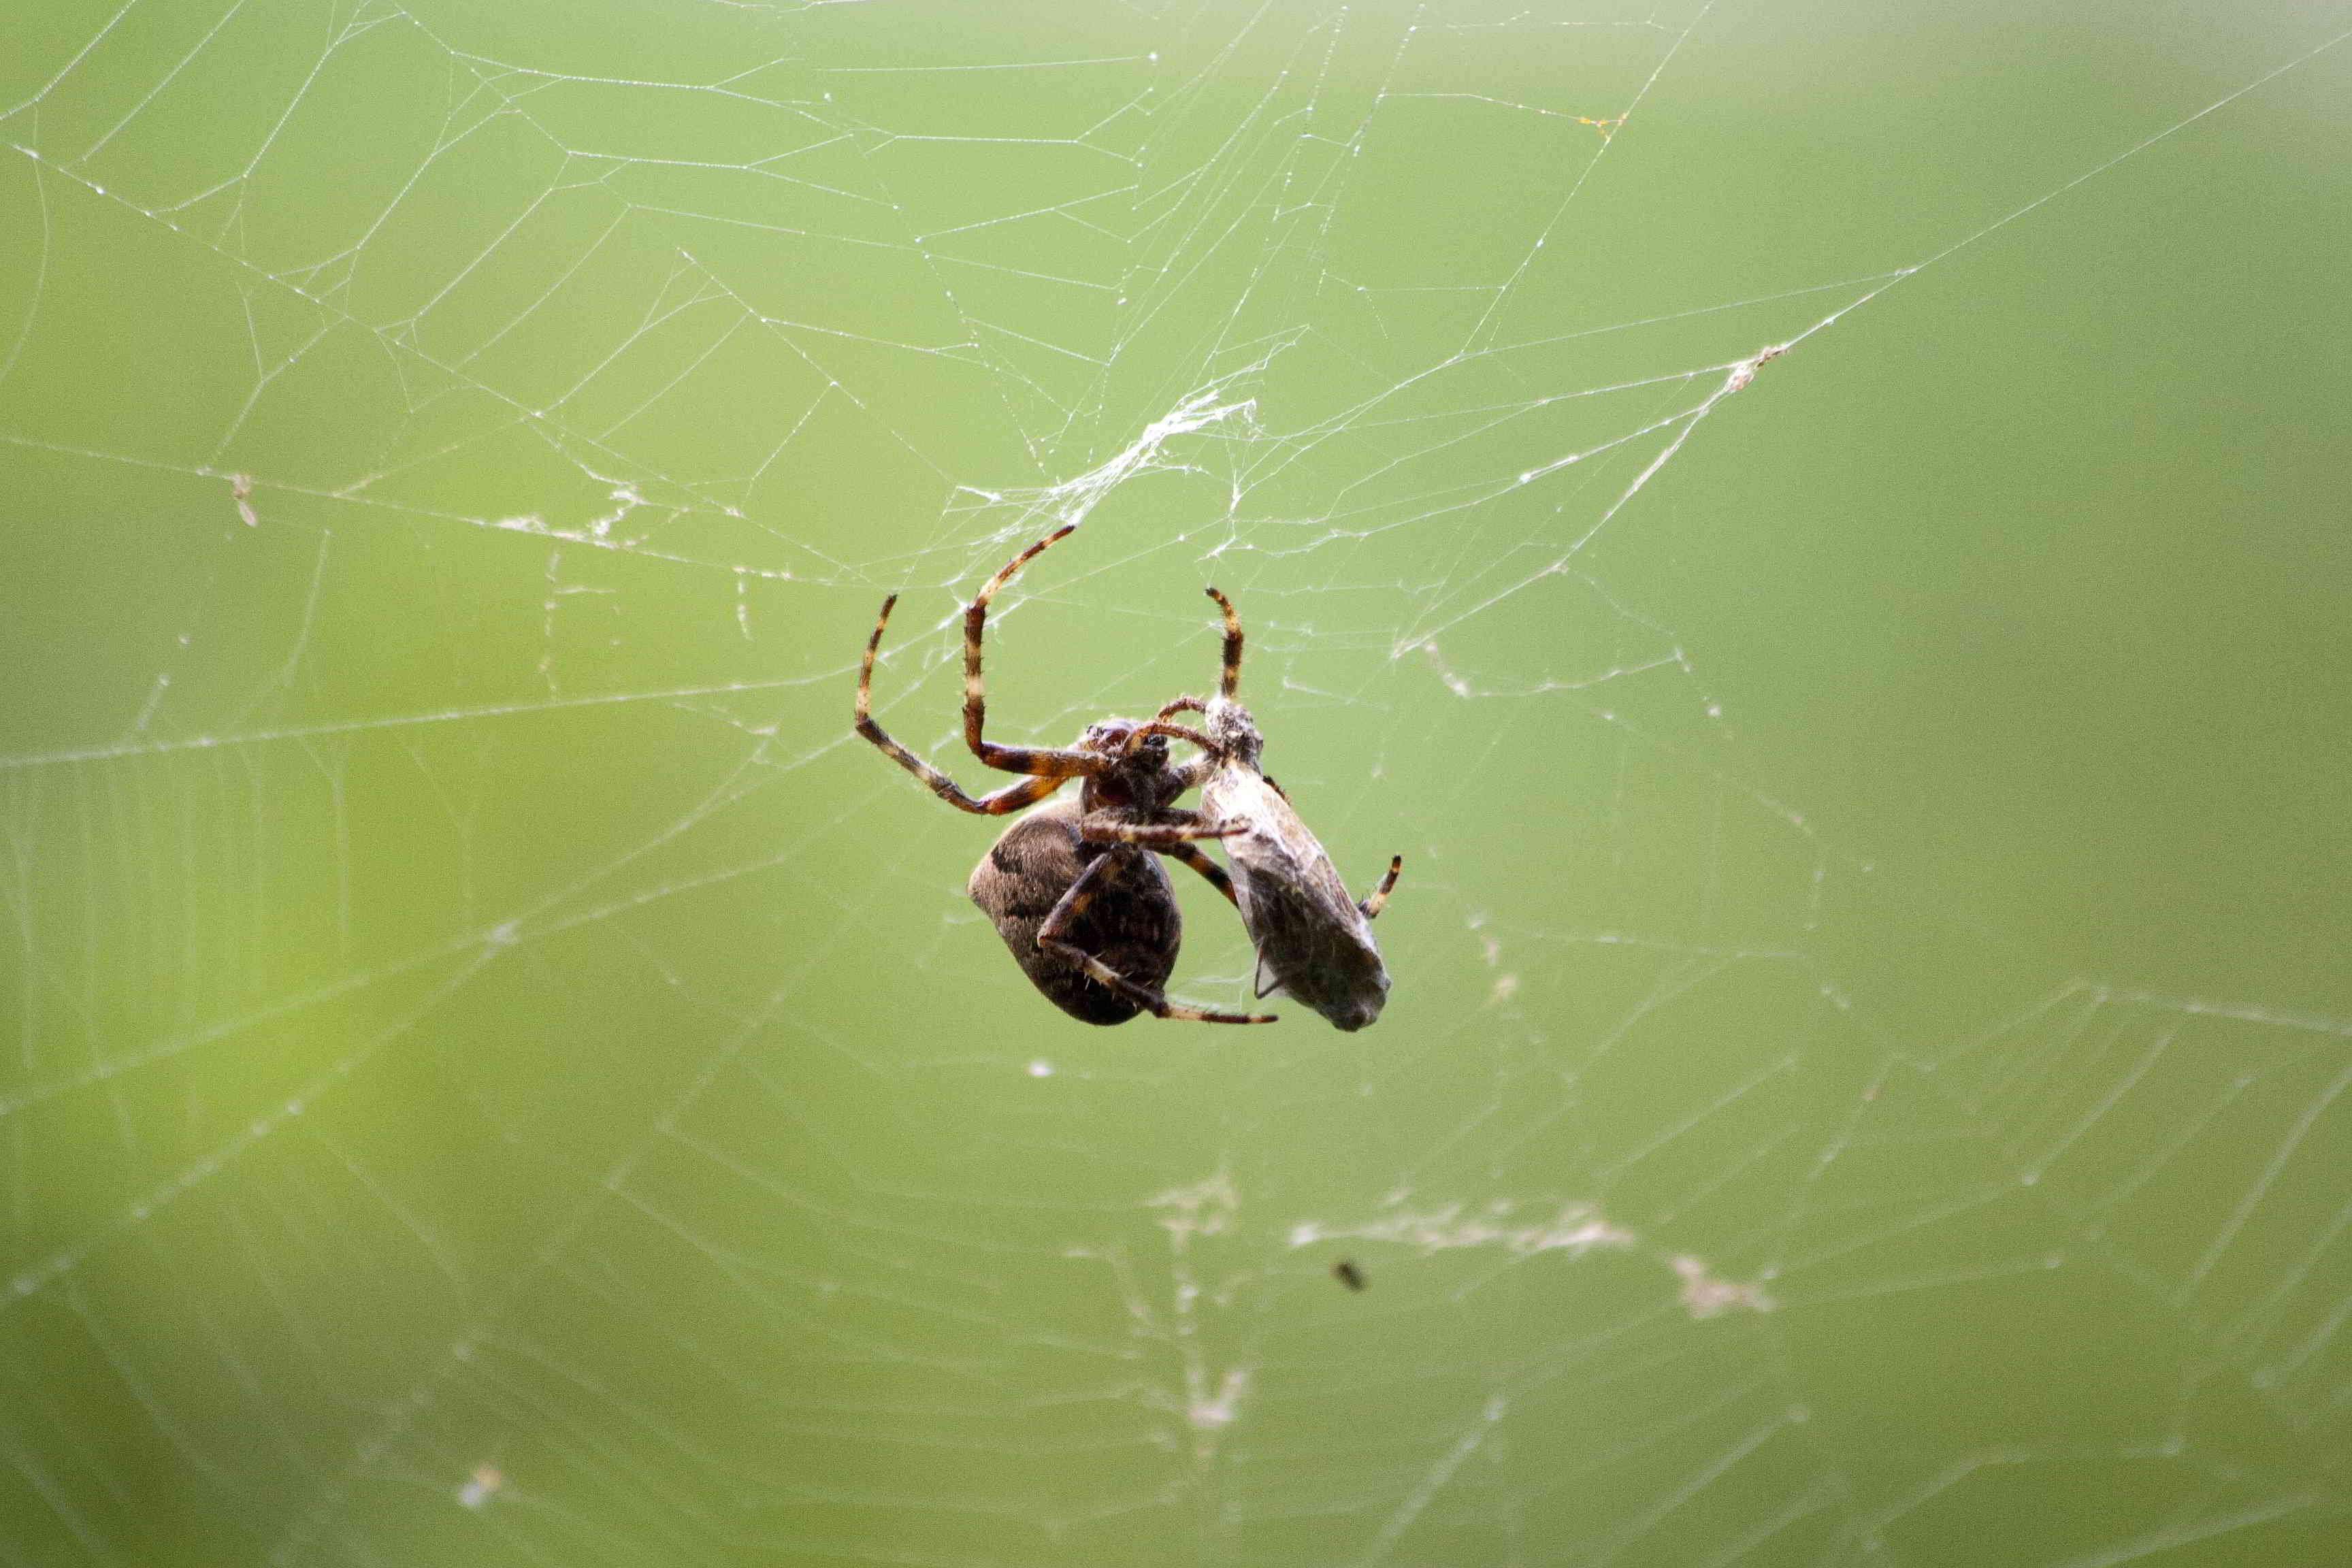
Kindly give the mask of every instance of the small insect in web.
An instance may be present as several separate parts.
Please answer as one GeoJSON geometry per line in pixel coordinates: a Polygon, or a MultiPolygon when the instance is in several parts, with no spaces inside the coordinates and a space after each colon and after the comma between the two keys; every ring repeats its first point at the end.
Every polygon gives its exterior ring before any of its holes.
{"type": "Polygon", "coordinates": [[[854,729],[952,806],[977,815],[1002,816],[1045,800],[1072,778],[1082,781],[1079,799],[1048,804],[1012,823],[975,868],[967,888],[1038,991],[1073,1017],[1097,1025],[1118,1025],[1146,1010],[1160,1017],[1229,1024],[1272,1023],[1275,1015],[1225,1013],[1172,1001],[1163,992],[1181,943],[1181,918],[1171,881],[1154,856],[1174,858],[1198,872],[1230,900],[1239,902],[1231,879],[1190,841],[1244,832],[1238,822],[1208,826],[1197,813],[1172,805],[1189,784],[1147,721],[1111,718],[1088,725],[1072,748],[1011,747],[985,740],[981,652],[990,597],[1035,555],[1073,531],[1069,524],[1022,551],[984,584],[965,610],[963,729],[968,748],[987,766],[1029,777],[982,797],[969,796],[946,775],[887,735],[870,715],[870,684],[876,655],[897,595],[886,598],[866,649],[856,695],[854,729]]]}
{"type": "Polygon", "coordinates": [[[1341,1258],[1332,1265],[1331,1272],[1334,1278],[1352,1291],[1360,1292],[1367,1288],[1368,1281],[1360,1268],[1352,1259],[1341,1258]]]}
{"type": "Polygon", "coordinates": [[[1203,751],[1178,770],[1185,784],[1201,786],[1201,816],[1227,830],[1223,841],[1244,922],[1258,955],[1257,996],[1287,993],[1346,1032],[1360,1029],[1377,1020],[1391,983],[1369,925],[1382,907],[1401,871],[1401,857],[1393,858],[1379,885],[1362,900],[1351,900],[1327,854],[1280,788],[1259,766],[1264,741],[1248,711],[1235,700],[1244,640],[1237,614],[1223,595],[1213,586],[1205,591],[1220,606],[1225,628],[1219,693],[1209,699],[1187,696],[1170,702],[1127,742],[1137,747],[1158,736],[1187,739],[1203,751]],[[1205,733],[1169,722],[1174,714],[1190,710],[1203,714],[1205,733]]]}

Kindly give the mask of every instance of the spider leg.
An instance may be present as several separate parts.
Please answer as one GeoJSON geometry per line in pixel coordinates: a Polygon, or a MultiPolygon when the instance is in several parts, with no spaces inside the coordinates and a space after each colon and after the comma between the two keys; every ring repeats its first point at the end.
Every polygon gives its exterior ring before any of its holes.
{"type": "Polygon", "coordinates": [[[1223,696],[1230,700],[1236,696],[1244,646],[1244,635],[1235,611],[1228,599],[1213,585],[1204,591],[1220,605],[1224,625],[1224,633],[1220,689],[1223,696]]]}
{"type": "Polygon", "coordinates": [[[1201,731],[1186,727],[1156,720],[1137,727],[1127,738],[1122,748],[1123,752],[1131,752],[1139,746],[1144,738],[1157,735],[1189,741],[1212,754],[1217,750],[1216,742],[1201,731]]]}
{"type": "Polygon", "coordinates": [[[1358,907],[1367,921],[1376,918],[1383,907],[1400,874],[1402,860],[1401,857],[1392,857],[1391,864],[1382,879],[1373,891],[1358,903],[1358,907]]]}
{"type": "Polygon", "coordinates": [[[1191,843],[1179,843],[1171,846],[1152,846],[1156,850],[1193,868],[1224,898],[1238,908],[1238,896],[1228,873],[1191,843]]]}
{"type": "Polygon", "coordinates": [[[1019,552],[983,584],[965,611],[964,674],[964,732],[967,745],[984,764],[1007,772],[1046,776],[1088,776],[1104,771],[1108,761],[1097,753],[1082,750],[1006,746],[984,740],[985,699],[982,675],[982,637],[990,599],[1029,560],[1075,530],[1076,524],[1067,524],[1019,552]]]}
{"type": "Polygon", "coordinates": [[[1040,948],[1083,970],[1090,978],[1119,993],[1160,1018],[1232,1024],[1269,1023],[1276,1016],[1218,1012],[1172,1001],[1160,991],[1130,981],[1091,954],[1062,938],[1104,885],[1119,858],[1108,854],[1094,861],[1064,894],[1037,931],[1035,941],[1040,948]]]}
{"type": "Polygon", "coordinates": [[[1156,848],[1171,847],[1193,839],[1229,837],[1247,830],[1247,824],[1216,826],[1204,826],[1197,812],[1167,810],[1157,822],[1142,823],[1130,822],[1111,812],[1092,814],[1080,817],[1077,824],[1080,838],[1092,842],[1116,842],[1138,844],[1156,848]]]}
{"type": "Polygon", "coordinates": [[[1178,698],[1162,706],[1154,716],[1156,720],[1164,721],[1180,712],[1190,711],[1206,712],[1207,704],[1203,699],[1190,695],[1178,698]]]}
{"type": "Polygon", "coordinates": [[[870,683],[878,646],[898,595],[885,599],[864,654],[855,705],[855,728],[857,733],[891,757],[946,803],[961,810],[978,815],[1004,815],[1050,795],[1071,775],[1067,773],[1032,777],[982,797],[970,796],[948,776],[890,737],[870,715],[870,683]]]}

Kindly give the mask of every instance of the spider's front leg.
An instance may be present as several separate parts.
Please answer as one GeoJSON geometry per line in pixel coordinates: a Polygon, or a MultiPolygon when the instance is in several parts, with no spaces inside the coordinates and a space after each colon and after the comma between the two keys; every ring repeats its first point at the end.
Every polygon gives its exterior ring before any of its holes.
{"type": "Polygon", "coordinates": [[[1102,771],[1105,763],[1098,754],[1082,750],[1006,746],[984,738],[985,701],[982,670],[983,632],[992,596],[1032,558],[1075,530],[1076,524],[1068,524],[1023,550],[985,583],[965,610],[963,724],[967,747],[985,764],[1006,772],[1039,775],[1091,774],[1102,771]]]}
{"type": "Polygon", "coordinates": [[[1065,940],[1065,934],[1117,874],[1123,862],[1122,853],[1116,851],[1096,859],[1065,893],[1036,933],[1037,945],[1159,1017],[1223,1024],[1252,1024],[1275,1022],[1277,1016],[1225,1013],[1172,1001],[1161,991],[1130,981],[1094,955],[1065,940]]]}
{"type": "Polygon", "coordinates": [[[888,735],[870,715],[870,685],[878,647],[898,596],[893,595],[885,599],[864,654],[854,710],[854,730],[920,781],[940,799],[958,809],[978,815],[1005,815],[1053,795],[1068,777],[1093,771],[1100,765],[1022,769],[1035,775],[983,796],[972,797],[956,784],[953,780],[888,735]]]}

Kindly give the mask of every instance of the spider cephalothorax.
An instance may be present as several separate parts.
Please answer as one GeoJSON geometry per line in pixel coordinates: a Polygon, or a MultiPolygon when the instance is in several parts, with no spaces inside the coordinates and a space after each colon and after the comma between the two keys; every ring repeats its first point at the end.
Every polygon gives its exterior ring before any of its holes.
{"type": "Polygon", "coordinates": [[[1172,805],[1190,784],[1150,721],[1108,718],[1090,725],[1073,746],[1064,749],[1009,747],[985,740],[982,637],[990,597],[1032,557],[1072,531],[1068,525],[1021,552],[983,585],[965,612],[963,729],[967,745],[985,765],[1028,777],[978,798],[885,733],[869,713],[874,658],[897,595],[886,598],[865,653],[856,696],[855,729],[953,807],[978,815],[1004,815],[1045,800],[1072,778],[1082,780],[1079,798],[1048,803],[1011,824],[975,868],[967,888],[1036,988],[1072,1016],[1095,1024],[1118,1024],[1147,1010],[1159,1016],[1223,1023],[1271,1022],[1271,1015],[1222,1013],[1171,1001],[1162,992],[1181,943],[1181,921],[1172,887],[1156,854],[1183,861],[1232,900],[1237,896],[1229,877],[1190,841],[1239,833],[1239,825],[1204,826],[1198,814],[1172,805]]]}
{"type": "Polygon", "coordinates": [[[1369,923],[1380,911],[1402,868],[1395,857],[1377,888],[1361,901],[1351,899],[1323,848],[1276,784],[1260,770],[1264,738],[1236,696],[1244,639],[1237,616],[1227,598],[1213,587],[1206,591],[1221,608],[1225,628],[1220,689],[1211,698],[1183,697],[1162,707],[1152,724],[1136,731],[1128,743],[1139,749],[1163,736],[1191,740],[1202,753],[1174,771],[1187,784],[1200,785],[1202,818],[1221,827],[1238,903],[1259,959],[1258,996],[1287,992],[1345,1031],[1372,1024],[1380,1014],[1391,983],[1369,923]],[[1168,721],[1187,710],[1202,714],[1202,730],[1192,730],[1168,721]]]}
{"type": "Polygon", "coordinates": [[[1181,773],[1171,767],[1165,737],[1156,733],[1137,734],[1150,730],[1150,721],[1112,717],[1088,725],[1074,749],[1093,752],[1108,760],[1104,771],[1085,776],[1081,786],[1090,809],[1150,815],[1170,807],[1187,786],[1181,773]]]}

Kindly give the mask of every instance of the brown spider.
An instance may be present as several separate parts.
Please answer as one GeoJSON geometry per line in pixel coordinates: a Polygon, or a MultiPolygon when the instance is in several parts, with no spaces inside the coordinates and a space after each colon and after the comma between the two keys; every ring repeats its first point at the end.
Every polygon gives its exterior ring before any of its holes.
{"type": "Polygon", "coordinates": [[[897,595],[885,599],[865,653],[856,695],[855,729],[953,807],[978,815],[1001,816],[1045,799],[1073,777],[1083,781],[1077,802],[1056,801],[1013,821],[975,868],[967,888],[1036,988],[1064,1011],[1084,1022],[1114,1026],[1147,1010],[1160,1017],[1235,1024],[1272,1022],[1274,1016],[1218,1012],[1169,1000],[1163,990],[1181,945],[1181,918],[1171,884],[1153,854],[1170,856],[1192,868],[1229,900],[1238,901],[1231,879],[1189,840],[1241,833],[1241,826],[1206,826],[1198,814],[1171,805],[1187,785],[1148,721],[1112,718],[1090,724],[1071,749],[1014,748],[983,738],[982,635],[989,599],[1029,560],[1073,530],[1070,524],[1022,551],[982,586],[965,611],[963,736],[971,750],[986,766],[1031,776],[981,797],[970,796],[944,774],[887,735],[870,716],[870,682],[877,651],[897,595]]]}
{"type": "Polygon", "coordinates": [[[1402,857],[1395,857],[1376,889],[1360,901],[1351,899],[1323,848],[1276,784],[1259,770],[1264,740],[1247,710],[1235,700],[1244,638],[1236,613],[1224,595],[1213,586],[1205,590],[1222,610],[1225,629],[1220,689],[1213,698],[1181,697],[1161,708],[1153,721],[1131,731],[1126,744],[1139,749],[1162,736],[1190,740],[1203,754],[1176,768],[1181,788],[1200,785],[1202,818],[1225,827],[1224,843],[1242,914],[1259,957],[1257,996],[1286,992],[1347,1032],[1367,1026],[1378,1017],[1391,983],[1370,928],[1400,875],[1402,857]],[[1206,733],[1168,722],[1174,714],[1190,710],[1203,713],[1206,733]]]}

